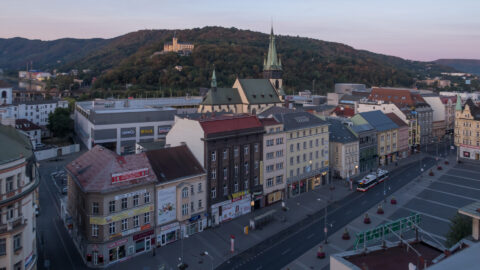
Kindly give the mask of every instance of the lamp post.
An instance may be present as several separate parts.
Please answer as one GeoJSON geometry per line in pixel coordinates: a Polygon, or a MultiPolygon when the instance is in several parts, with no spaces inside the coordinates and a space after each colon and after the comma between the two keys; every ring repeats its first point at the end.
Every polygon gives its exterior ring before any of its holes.
{"type": "MultiPolygon", "coordinates": [[[[328,230],[327,223],[328,207],[328,201],[326,201],[325,211],[324,222],[324,233],[325,235],[324,244],[328,244],[328,230]]],[[[321,198],[317,198],[317,201],[322,201],[322,199],[321,198]]]]}

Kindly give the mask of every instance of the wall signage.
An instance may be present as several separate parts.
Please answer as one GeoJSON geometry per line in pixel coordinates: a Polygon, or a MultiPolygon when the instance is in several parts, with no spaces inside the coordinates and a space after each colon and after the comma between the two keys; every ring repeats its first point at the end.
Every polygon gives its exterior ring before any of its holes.
{"type": "Polygon", "coordinates": [[[139,178],[143,177],[148,176],[149,172],[149,169],[147,168],[143,168],[141,169],[130,171],[120,173],[112,174],[112,184],[122,182],[139,178]]]}

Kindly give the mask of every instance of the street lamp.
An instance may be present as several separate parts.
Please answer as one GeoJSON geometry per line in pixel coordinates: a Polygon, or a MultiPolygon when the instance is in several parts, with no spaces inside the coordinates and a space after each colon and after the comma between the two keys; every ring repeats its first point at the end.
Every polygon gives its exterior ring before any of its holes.
{"type": "MultiPolygon", "coordinates": [[[[328,230],[327,223],[328,207],[328,201],[326,201],[325,211],[324,222],[324,233],[325,235],[324,244],[328,244],[328,230]]],[[[322,199],[321,198],[317,198],[317,201],[322,201],[322,199]]]]}

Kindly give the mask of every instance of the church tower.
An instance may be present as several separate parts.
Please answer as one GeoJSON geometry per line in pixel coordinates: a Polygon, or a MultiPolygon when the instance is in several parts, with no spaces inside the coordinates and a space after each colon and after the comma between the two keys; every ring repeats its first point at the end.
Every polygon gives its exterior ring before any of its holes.
{"type": "Polygon", "coordinates": [[[278,94],[281,98],[284,96],[283,89],[283,83],[282,78],[283,72],[282,70],[281,59],[278,57],[276,49],[275,38],[273,30],[273,26],[272,25],[270,36],[270,40],[268,52],[266,59],[264,59],[263,77],[266,79],[269,79],[278,94]]]}

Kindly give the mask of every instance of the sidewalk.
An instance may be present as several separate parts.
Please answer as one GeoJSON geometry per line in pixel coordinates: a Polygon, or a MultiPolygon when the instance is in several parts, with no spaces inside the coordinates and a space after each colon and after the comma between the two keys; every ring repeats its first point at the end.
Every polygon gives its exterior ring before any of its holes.
{"type": "MultiPolygon", "coordinates": [[[[329,237],[329,244],[320,243],[316,246],[305,253],[301,256],[284,267],[283,270],[310,269],[329,269],[330,255],[350,250],[352,250],[355,239],[355,234],[375,227],[383,223],[397,219],[392,217],[397,210],[408,203],[414,195],[418,194],[436,180],[446,173],[451,168],[456,164],[451,162],[448,166],[442,164],[445,169],[441,171],[435,170],[435,177],[428,176],[428,170],[426,170],[415,179],[411,181],[412,185],[407,185],[401,188],[389,197],[394,197],[398,200],[398,205],[391,205],[389,202],[385,203],[381,202],[384,211],[384,215],[377,214],[377,205],[371,208],[366,211],[371,219],[371,224],[367,225],[363,223],[364,216],[362,215],[356,218],[345,227],[349,232],[351,240],[343,240],[342,236],[344,232],[344,228],[340,229],[329,237]],[[326,255],[325,259],[319,259],[316,257],[318,248],[321,244],[326,255]]],[[[399,167],[405,164],[399,162],[399,167]]],[[[449,157],[450,162],[453,157],[449,157]]]]}
{"type": "MultiPolygon", "coordinates": [[[[325,207],[328,200],[336,201],[340,200],[353,192],[344,180],[333,181],[334,190],[330,191],[329,184],[296,197],[287,199],[286,204],[288,211],[284,212],[279,203],[258,210],[230,221],[191,236],[183,240],[183,250],[184,262],[188,264],[190,269],[209,269],[214,268],[234,256],[298,222],[316,213],[325,207]],[[260,230],[249,231],[248,236],[243,233],[244,227],[249,225],[250,219],[273,209],[276,209],[275,220],[260,230]],[[230,240],[232,234],[235,238],[235,253],[230,253],[230,240]],[[207,250],[209,256],[200,255],[207,250]]],[[[114,269],[130,269],[134,268],[143,270],[166,269],[176,269],[182,253],[182,239],[163,247],[156,248],[156,255],[152,261],[152,253],[140,255],[131,260],[111,267],[114,269]]],[[[398,167],[418,161],[424,155],[415,155],[410,158],[398,161],[398,167]]],[[[389,170],[395,168],[395,164],[385,167],[389,170]]],[[[359,175],[352,180],[360,179],[364,175],[359,175]]]]}

